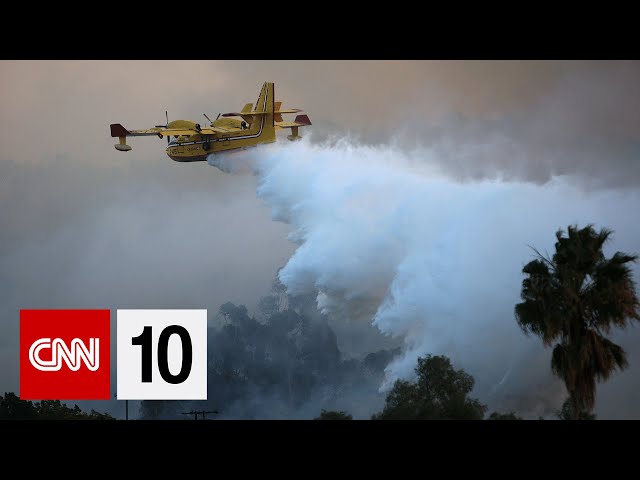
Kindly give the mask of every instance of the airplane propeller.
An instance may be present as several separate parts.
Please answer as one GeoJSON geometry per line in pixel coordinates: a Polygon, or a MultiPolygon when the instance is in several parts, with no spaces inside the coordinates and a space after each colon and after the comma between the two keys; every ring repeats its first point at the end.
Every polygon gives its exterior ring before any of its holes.
{"type": "MultiPolygon", "coordinates": [[[[169,124],[168,117],[168,111],[165,111],[166,121],[166,125],[155,125],[155,127],[160,128],[169,128],[168,125],[169,124]]],[[[167,143],[171,142],[170,141],[170,136],[167,136],[167,143]]]]}

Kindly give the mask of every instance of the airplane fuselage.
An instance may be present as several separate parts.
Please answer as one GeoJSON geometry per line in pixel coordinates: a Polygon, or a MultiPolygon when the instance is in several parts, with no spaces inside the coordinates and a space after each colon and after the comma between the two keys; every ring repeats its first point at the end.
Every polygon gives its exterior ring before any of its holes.
{"type": "Polygon", "coordinates": [[[208,155],[217,153],[243,149],[265,143],[271,143],[276,141],[275,135],[257,135],[249,129],[236,131],[230,129],[229,134],[220,136],[199,135],[183,136],[171,140],[166,149],[167,155],[173,160],[179,162],[187,162],[206,161],[208,155]]]}
{"type": "MultiPolygon", "coordinates": [[[[264,143],[271,143],[276,141],[272,115],[260,115],[252,124],[233,118],[221,118],[212,122],[211,126],[224,131],[215,135],[193,134],[189,136],[184,135],[175,137],[169,143],[166,149],[167,155],[174,161],[183,162],[206,161],[209,154],[241,149],[264,143]]],[[[179,121],[181,125],[193,124],[190,128],[196,128],[195,122],[179,121]]]]}

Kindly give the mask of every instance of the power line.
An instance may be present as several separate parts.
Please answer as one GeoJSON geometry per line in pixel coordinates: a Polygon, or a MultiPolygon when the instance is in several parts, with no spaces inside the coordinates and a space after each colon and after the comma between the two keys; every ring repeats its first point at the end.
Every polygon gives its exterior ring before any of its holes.
{"type": "Polygon", "coordinates": [[[198,414],[202,415],[202,419],[206,421],[206,414],[217,414],[220,412],[216,411],[192,411],[188,412],[182,412],[183,415],[194,415],[194,420],[198,420],[198,414]]]}

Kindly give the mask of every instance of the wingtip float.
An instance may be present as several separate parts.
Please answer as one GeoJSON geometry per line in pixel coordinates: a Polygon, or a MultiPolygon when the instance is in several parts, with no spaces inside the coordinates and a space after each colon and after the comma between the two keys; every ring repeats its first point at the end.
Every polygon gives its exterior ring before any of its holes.
{"type": "Polygon", "coordinates": [[[244,106],[241,111],[221,114],[213,122],[204,114],[210,126],[202,126],[194,121],[182,120],[168,121],[168,114],[166,125],[161,125],[145,130],[128,130],[120,124],[110,124],[111,136],[119,138],[119,143],[113,146],[120,151],[130,151],[132,147],[126,144],[126,138],[134,136],[151,136],[166,137],[168,142],[166,153],[172,160],[180,162],[206,161],[208,154],[242,149],[260,144],[276,142],[276,130],[290,128],[292,133],[286,137],[292,141],[301,139],[298,128],[313,125],[307,115],[296,115],[294,122],[285,122],[282,115],[302,112],[300,109],[280,109],[282,103],[274,100],[274,83],[265,81],[255,105],[249,103],[244,106]]]}

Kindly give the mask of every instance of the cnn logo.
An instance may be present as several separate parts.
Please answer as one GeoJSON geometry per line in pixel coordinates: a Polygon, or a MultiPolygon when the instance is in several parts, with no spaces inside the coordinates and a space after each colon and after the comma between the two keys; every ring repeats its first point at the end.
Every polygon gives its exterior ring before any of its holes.
{"type": "Polygon", "coordinates": [[[20,398],[27,400],[60,399],[76,400],[110,399],[110,355],[109,351],[110,339],[110,310],[20,310],[20,398]]]}
{"type": "Polygon", "coordinates": [[[63,340],[59,338],[54,339],[52,343],[51,338],[41,338],[33,343],[29,350],[29,359],[32,365],[37,369],[41,371],[59,371],[62,367],[63,360],[71,370],[76,371],[80,369],[81,362],[83,362],[89,370],[94,371],[98,370],[99,366],[99,338],[91,338],[89,348],[78,338],[73,338],[70,349],[63,340]],[[40,358],[40,351],[44,349],[51,349],[51,360],[44,360],[40,358]]]}

